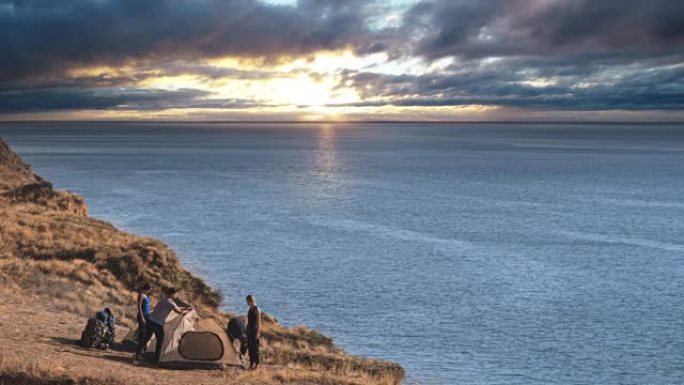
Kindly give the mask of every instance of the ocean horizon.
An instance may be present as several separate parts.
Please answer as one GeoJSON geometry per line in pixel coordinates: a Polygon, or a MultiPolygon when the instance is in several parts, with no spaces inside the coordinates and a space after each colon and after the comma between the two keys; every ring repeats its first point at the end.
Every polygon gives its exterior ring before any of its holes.
{"type": "Polygon", "coordinates": [[[225,293],[225,310],[244,313],[243,297],[255,293],[263,309],[286,325],[305,324],[330,335],[349,353],[395,361],[407,369],[407,384],[675,384],[684,382],[680,356],[684,348],[681,331],[684,324],[683,277],[684,192],[684,124],[550,123],[314,123],[5,122],[0,124],[0,136],[56,187],[85,195],[91,214],[129,231],[159,238],[178,251],[182,262],[225,293]]]}

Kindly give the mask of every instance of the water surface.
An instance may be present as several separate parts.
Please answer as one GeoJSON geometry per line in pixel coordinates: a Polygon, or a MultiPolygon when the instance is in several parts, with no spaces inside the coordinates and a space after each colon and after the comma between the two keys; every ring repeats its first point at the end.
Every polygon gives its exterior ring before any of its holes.
{"type": "Polygon", "coordinates": [[[290,325],[304,323],[332,335],[348,352],[397,361],[407,369],[410,384],[684,384],[683,296],[684,254],[684,130],[681,126],[479,125],[386,125],[140,124],[0,124],[0,133],[38,172],[59,186],[85,195],[93,214],[131,231],[160,238],[178,250],[184,263],[225,291],[228,309],[244,311],[243,296],[254,292],[264,310],[290,325]]]}

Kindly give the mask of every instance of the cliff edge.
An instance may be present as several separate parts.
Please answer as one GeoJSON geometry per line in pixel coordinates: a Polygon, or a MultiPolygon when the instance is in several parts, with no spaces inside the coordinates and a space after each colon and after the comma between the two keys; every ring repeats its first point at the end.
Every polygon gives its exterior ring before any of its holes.
{"type": "Polygon", "coordinates": [[[0,138],[0,295],[3,299],[0,309],[0,384],[154,384],[162,382],[169,384],[246,384],[397,384],[403,381],[404,369],[393,363],[348,355],[336,346],[331,339],[305,327],[285,328],[273,320],[266,322],[263,340],[264,368],[256,373],[233,370],[221,372],[203,371],[182,372],[132,365],[129,353],[91,351],[76,347],[72,342],[78,338],[87,316],[106,306],[110,307],[123,323],[132,325],[135,315],[135,287],[138,282],[148,281],[159,291],[171,286],[179,288],[186,298],[210,311],[222,323],[229,317],[218,310],[222,294],[182,267],[175,252],[159,240],[123,232],[108,223],[89,216],[86,203],[82,196],[52,188],[52,184],[38,175],[0,138]]]}

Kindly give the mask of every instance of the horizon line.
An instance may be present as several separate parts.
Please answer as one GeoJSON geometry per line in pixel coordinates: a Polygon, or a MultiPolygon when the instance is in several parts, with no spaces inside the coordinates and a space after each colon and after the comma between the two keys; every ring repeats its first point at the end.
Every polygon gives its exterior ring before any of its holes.
{"type": "Polygon", "coordinates": [[[587,124],[608,125],[613,124],[636,125],[642,124],[659,125],[671,125],[684,124],[684,121],[622,121],[570,120],[547,121],[533,120],[475,120],[471,121],[463,120],[146,120],[142,119],[138,120],[109,120],[88,119],[84,120],[0,120],[0,124],[17,123],[141,123],[174,124],[184,123],[191,124],[434,124],[432,125],[449,124],[459,125],[468,124],[532,124],[536,125],[551,124],[557,124],[574,125],[587,124]]]}

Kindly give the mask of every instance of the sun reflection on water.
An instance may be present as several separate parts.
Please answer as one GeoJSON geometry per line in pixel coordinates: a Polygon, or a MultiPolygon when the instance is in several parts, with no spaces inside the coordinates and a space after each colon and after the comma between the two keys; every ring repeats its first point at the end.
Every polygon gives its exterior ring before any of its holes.
{"type": "Polygon", "coordinates": [[[336,147],[337,145],[336,127],[332,124],[322,124],[318,133],[317,146],[314,154],[310,173],[313,177],[311,184],[311,194],[318,200],[324,200],[339,199],[344,193],[344,188],[346,184],[346,179],[344,175],[344,166],[340,155],[336,147]]]}

